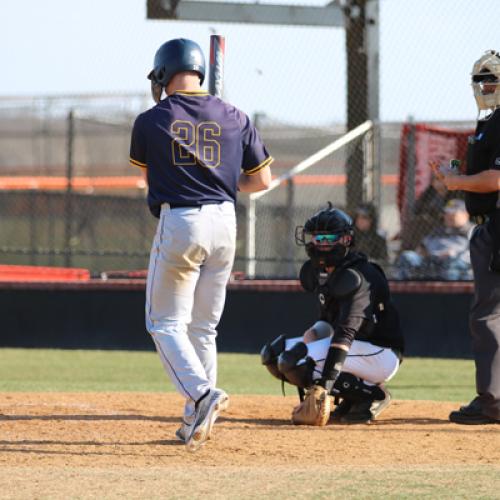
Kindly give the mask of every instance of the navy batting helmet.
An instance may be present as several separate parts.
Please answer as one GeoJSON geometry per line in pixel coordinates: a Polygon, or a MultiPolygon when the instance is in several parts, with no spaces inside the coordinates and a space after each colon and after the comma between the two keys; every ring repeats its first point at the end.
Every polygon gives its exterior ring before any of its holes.
{"type": "Polygon", "coordinates": [[[338,266],[347,255],[353,243],[353,222],[350,216],[341,210],[336,208],[329,202],[328,207],[319,211],[307,220],[304,225],[296,228],[296,243],[305,247],[307,255],[310,257],[314,264],[320,267],[331,266],[338,266]]]}
{"type": "MultiPolygon", "coordinates": [[[[200,77],[200,84],[203,83],[205,76],[205,59],[202,51],[200,47],[196,42],[186,39],[180,38],[168,41],[161,45],[155,54],[153,70],[148,75],[148,79],[152,81],[152,86],[166,87],[175,74],[186,71],[195,71],[200,77]]],[[[153,98],[155,96],[153,91],[153,98]]]]}

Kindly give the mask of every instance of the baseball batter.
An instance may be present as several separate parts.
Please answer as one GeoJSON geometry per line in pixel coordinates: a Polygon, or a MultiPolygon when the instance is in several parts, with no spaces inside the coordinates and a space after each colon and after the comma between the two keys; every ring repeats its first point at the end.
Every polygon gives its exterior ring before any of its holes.
{"type": "Polygon", "coordinates": [[[300,272],[300,280],[304,289],[317,295],[320,305],[320,315],[317,322],[300,337],[288,339],[281,336],[265,346],[261,353],[263,363],[274,376],[306,390],[306,398],[293,410],[292,421],[298,424],[323,425],[329,421],[331,395],[335,395],[338,404],[332,415],[333,419],[345,423],[367,423],[374,419],[389,405],[391,396],[383,384],[392,378],[399,369],[404,345],[397,312],[392,304],[387,280],[380,266],[369,262],[364,254],[355,251],[352,220],[347,214],[329,204],[327,208],[320,211],[307,220],[304,227],[297,227],[296,242],[305,246],[308,257],[300,272]]]}
{"type": "Polygon", "coordinates": [[[272,160],[256,130],[245,113],[202,90],[205,73],[205,60],[201,48],[193,40],[175,39],[162,44],[156,53],[153,69],[148,76],[156,105],[137,117],[133,127],[130,151],[130,163],[145,170],[148,186],[148,205],[153,215],[159,219],[150,257],[146,295],[146,328],[151,335],[164,367],[176,388],[186,399],[182,424],[176,434],[190,450],[196,450],[210,438],[213,425],[219,413],[227,407],[228,395],[217,387],[216,329],[223,310],[225,295],[235,252],[236,227],[235,204],[237,191],[250,192],[266,189],[271,181],[270,165],[272,160]]]}

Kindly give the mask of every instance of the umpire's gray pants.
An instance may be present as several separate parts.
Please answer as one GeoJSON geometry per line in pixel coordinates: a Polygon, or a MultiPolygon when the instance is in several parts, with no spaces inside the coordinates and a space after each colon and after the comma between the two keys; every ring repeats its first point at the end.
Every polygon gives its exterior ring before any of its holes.
{"type": "Polygon", "coordinates": [[[476,368],[476,387],[483,413],[491,418],[500,419],[500,280],[500,273],[489,271],[489,265],[492,248],[492,239],[485,224],[476,227],[471,237],[470,246],[471,261],[474,274],[475,291],[470,316],[470,327],[472,338],[472,345],[476,368]]]}

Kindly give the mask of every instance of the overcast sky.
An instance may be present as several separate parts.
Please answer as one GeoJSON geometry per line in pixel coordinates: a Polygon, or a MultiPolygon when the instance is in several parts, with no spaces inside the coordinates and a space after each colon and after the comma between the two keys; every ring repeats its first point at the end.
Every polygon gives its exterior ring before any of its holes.
{"type": "MultiPolygon", "coordinates": [[[[0,0],[0,45],[2,65],[0,96],[88,93],[149,92],[149,85],[145,77],[151,68],[154,53],[159,45],[168,39],[182,36],[194,39],[207,51],[211,29],[224,34],[227,40],[225,79],[226,98],[250,114],[260,110],[275,119],[298,124],[323,124],[345,121],[345,41],[342,29],[197,23],[173,21],[146,21],[146,0],[89,0],[77,2],[66,0],[0,0]]],[[[404,120],[411,114],[418,120],[473,120],[477,114],[470,84],[470,73],[473,63],[487,49],[500,49],[500,0],[380,0],[380,116],[383,121],[404,120]]],[[[278,3],[324,4],[325,0],[289,0],[278,3]]]]}

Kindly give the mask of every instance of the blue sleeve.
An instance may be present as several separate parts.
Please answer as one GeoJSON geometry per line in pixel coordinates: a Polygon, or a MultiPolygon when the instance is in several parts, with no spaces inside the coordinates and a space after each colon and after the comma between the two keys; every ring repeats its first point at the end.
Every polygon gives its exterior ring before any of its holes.
{"type": "Polygon", "coordinates": [[[253,174],[272,163],[273,159],[269,154],[258,132],[251,122],[249,118],[246,114],[242,113],[240,115],[240,124],[242,137],[243,153],[243,157],[242,168],[245,173],[249,175],[253,174]]]}
{"type": "Polygon", "coordinates": [[[146,157],[146,142],[142,127],[141,114],[136,119],[132,130],[129,160],[132,165],[142,168],[147,168],[146,157]]]}

